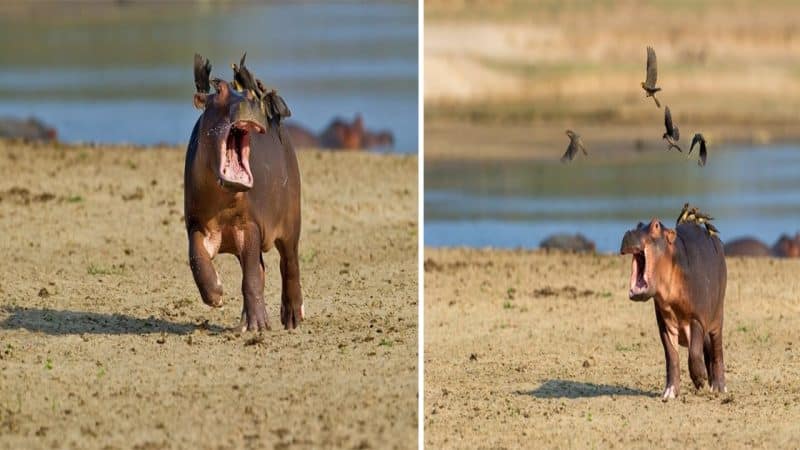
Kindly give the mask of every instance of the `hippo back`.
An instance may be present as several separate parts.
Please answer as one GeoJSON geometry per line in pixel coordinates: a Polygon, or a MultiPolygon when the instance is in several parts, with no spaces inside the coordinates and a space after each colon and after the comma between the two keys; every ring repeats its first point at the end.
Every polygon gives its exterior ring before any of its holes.
{"type": "Polygon", "coordinates": [[[727,281],[727,272],[724,249],[719,237],[708,232],[705,227],[692,223],[685,223],[677,226],[676,231],[678,237],[675,242],[677,263],[682,267],[687,283],[687,288],[698,311],[706,309],[708,313],[722,307],[727,281]]]}

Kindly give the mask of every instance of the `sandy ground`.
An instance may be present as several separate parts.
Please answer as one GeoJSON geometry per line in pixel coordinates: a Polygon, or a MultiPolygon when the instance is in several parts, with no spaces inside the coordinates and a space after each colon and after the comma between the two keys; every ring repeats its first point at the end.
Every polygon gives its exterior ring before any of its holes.
{"type": "Polygon", "coordinates": [[[0,252],[3,256],[0,289],[0,448],[415,448],[417,440],[417,157],[299,152],[303,183],[303,233],[301,241],[301,275],[307,319],[297,331],[283,331],[279,319],[279,279],[276,252],[266,254],[267,275],[266,300],[273,330],[262,335],[227,331],[237,323],[241,309],[240,270],[234,256],[221,255],[215,262],[226,290],[226,307],[216,310],[202,304],[188,266],[182,199],[184,149],[83,148],[35,147],[4,143],[0,147],[0,252]]]}
{"type": "Polygon", "coordinates": [[[478,2],[432,0],[425,6],[425,84],[426,158],[469,158],[478,153],[514,158],[527,157],[542,139],[564,140],[563,130],[570,127],[601,147],[630,147],[630,142],[643,134],[651,145],[658,145],[663,131],[663,111],[646,98],[639,84],[645,77],[646,46],[653,45],[657,53],[661,104],[668,105],[685,141],[698,132],[713,136],[714,145],[725,143],[770,142],[800,138],[795,119],[800,113],[800,30],[794,18],[800,13],[800,4],[776,0],[755,3],[746,1],[646,2],[620,0],[601,2],[516,1],[478,2]],[[476,133],[469,130],[478,128],[497,149],[454,145],[459,136],[476,133]],[[516,128],[528,129],[525,135],[517,134],[516,128]],[[617,130],[594,132],[593,127],[617,130]]]}
{"type": "Polygon", "coordinates": [[[630,256],[551,254],[536,252],[428,248],[425,253],[425,442],[431,448],[794,448],[800,440],[800,341],[800,305],[798,301],[800,261],[790,260],[729,258],[724,341],[729,393],[719,395],[695,391],[688,375],[686,348],[681,348],[681,397],[665,404],[659,398],[664,382],[664,357],[651,302],[642,304],[627,300],[630,256]]]}

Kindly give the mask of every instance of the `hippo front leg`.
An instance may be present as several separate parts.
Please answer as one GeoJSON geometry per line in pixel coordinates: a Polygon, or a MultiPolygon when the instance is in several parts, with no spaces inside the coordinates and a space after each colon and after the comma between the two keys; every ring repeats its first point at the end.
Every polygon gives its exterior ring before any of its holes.
{"type": "Polygon", "coordinates": [[[222,303],[223,289],[217,273],[213,266],[209,252],[205,244],[205,237],[203,233],[199,231],[191,231],[189,238],[189,261],[194,280],[200,292],[203,302],[208,305],[214,307],[221,307],[222,303]]]}
{"type": "Polygon", "coordinates": [[[680,379],[680,374],[678,348],[678,339],[677,330],[669,330],[663,317],[656,304],[656,315],[662,343],[664,349],[666,364],[666,384],[665,389],[662,395],[662,400],[666,401],[670,399],[675,398],[679,395],[680,379]]]}
{"type": "Polygon", "coordinates": [[[264,300],[265,272],[261,250],[261,238],[256,226],[251,228],[244,238],[244,247],[241,251],[239,258],[243,276],[242,281],[242,292],[244,301],[240,326],[241,331],[260,331],[264,329],[270,330],[264,300]]]}

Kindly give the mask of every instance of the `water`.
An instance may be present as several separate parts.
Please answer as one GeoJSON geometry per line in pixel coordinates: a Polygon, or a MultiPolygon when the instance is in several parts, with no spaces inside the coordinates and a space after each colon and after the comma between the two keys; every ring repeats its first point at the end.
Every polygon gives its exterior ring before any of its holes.
{"type": "Polygon", "coordinates": [[[439,163],[425,168],[425,241],[428,246],[513,247],[536,248],[543,239],[553,233],[582,233],[597,244],[598,252],[617,252],[624,231],[656,215],[672,228],[684,202],[688,202],[713,215],[723,241],[746,235],[755,236],[771,246],[782,233],[794,233],[800,230],[800,146],[772,146],[768,147],[729,149],[712,153],[705,169],[673,152],[648,153],[625,160],[578,160],[569,166],[555,162],[439,163]]]}
{"type": "Polygon", "coordinates": [[[194,89],[192,66],[195,51],[209,58],[213,65],[212,75],[231,80],[230,64],[239,60],[242,51],[248,51],[247,66],[269,86],[276,86],[291,108],[294,121],[319,132],[336,115],[350,120],[360,111],[369,129],[389,129],[395,134],[395,151],[417,152],[417,2],[403,2],[331,2],[275,3],[224,8],[184,4],[171,8],[128,7],[101,14],[72,13],[50,14],[42,18],[0,18],[0,116],[37,116],[57,129],[61,140],[145,144],[186,142],[199,112],[191,106],[194,89]]]}

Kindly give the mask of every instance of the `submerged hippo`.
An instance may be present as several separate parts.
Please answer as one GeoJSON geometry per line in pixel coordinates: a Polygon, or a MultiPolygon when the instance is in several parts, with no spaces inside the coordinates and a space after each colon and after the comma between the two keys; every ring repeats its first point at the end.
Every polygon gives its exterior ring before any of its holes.
{"type": "Polygon", "coordinates": [[[772,247],[772,252],[774,256],[788,258],[796,258],[800,257],[800,233],[796,233],[795,237],[793,238],[783,233],[772,247]]]}
{"type": "Polygon", "coordinates": [[[578,232],[577,234],[558,234],[550,235],[540,243],[540,247],[547,250],[560,250],[581,253],[586,252],[591,253],[595,252],[595,244],[590,240],[578,232]]]}
{"type": "Polygon", "coordinates": [[[53,141],[57,140],[57,131],[34,117],[30,117],[26,119],[20,119],[12,117],[0,117],[0,138],[15,139],[20,139],[26,141],[53,141]]]}
{"type": "Polygon", "coordinates": [[[783,258],[795,258],[800,257],[800,233],[797,233],[794,238],[783,233],[771,248],[756,238],[748,237],[736,239],[727,243],[724,248],[726,256],[738,256],[761,257],[771,256],[783,258]]]}
{"type": "Polygon", "coordinates": [[[242,269],[242,292],[244,299],[240,325],[241,330],[270,329],[263,298],[265,271],[262,254],[275,246],[279,251],[282,286],[281,321],[286,329],[297,327],[303,318],[303,309],[298,258],[298,243],[301,223],[300,202],[300,179],[297,158],[280,122],[291,114],[283,100],[275,91],[266,91],[260,81],[254,79],[241,60],[241,67],[234,66],[234,79],[232,83],[219,79],[209,79],[211,64],[196,54],[194,68],[197,91],[194,97],[194,105],[203,111],[193,129],[186,154],[184,199],[190,266],[203,301],[216,308],[222,305],[222,285],[211,261],[219,253],[236,254],[242,269]],[[212,84],[216,92],[209,92],[212,84]]]}
{"type": "Polygon", "coordinates": [[[742,256],[763,257],[772,256],[772,251],[768,246],[756,238],[748,237],[733,240],[725,244],[724,249],[726,256],[742,256]]]}
{"type": "Polygon", "coordinates": [[[663,401],[679,396],[680,374],[678,355],[678,345],[689,347],[689,372],[694,385],[699,389],[707,378],[713,392],[726,392],[722,334],[724,297],[726,292],[727,272],[722,243],[717,236],[698,224],[692,223],[681,223],[674,229],[666,229],[658,219],[653,219],[648,226],[641,223],[634,229],[626,232],[621,243],[621,254],[632,254],[632,265],[629,298],[635,301],[654,299],[656,317],[666,358],[666,386],[662,396],[663,401]]]}
{"type": "Polygon", "coordinates": [[[338,117],[333,119],[326,129],[320,135],[320,143],[324,148],[350,150],[356,150],[374,148],[391,147],[394,143],[394,139],[392,133],[388,131],[373,132],[366,129],[360,114],[356,114],[354,120],[348,123],[347,121],[338,117]]]}

